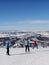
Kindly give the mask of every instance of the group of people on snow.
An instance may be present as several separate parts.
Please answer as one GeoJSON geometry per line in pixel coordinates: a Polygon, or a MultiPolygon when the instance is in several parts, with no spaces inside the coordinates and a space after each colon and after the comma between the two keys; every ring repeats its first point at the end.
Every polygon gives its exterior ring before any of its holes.
{"type": "MultiPolygon", "coordinates": [[[[25,39],[25,52],[27,52],[27,49],[29,53],[30,51],[29,47],[31,46],[29,46],[30,44],[28,39],[25,39]]],[[[38,50],[38,45],[36,41],[35,40],[32,47],[34,50],[35,46],[38,50]]]]}
{"type": "MultiPolygon", "coordinates": [[[[30,47],[29,49],[30,45],[29,41],[26,37],[25,41],[24,45],[25,43],[25,52],[28,52],[26,51],[30,52],[30,47]]],[[[10,44],[9,46],[10,43],[8,39],[6,42],[5,41],[7,51],[6,52],[7,55],[11,55],[9,54],[9,50],[10,44]]],[[[36,41],[35,40],[32,47],[34,50],[35,46],[38,50],[38,45],[36,41]]]]}

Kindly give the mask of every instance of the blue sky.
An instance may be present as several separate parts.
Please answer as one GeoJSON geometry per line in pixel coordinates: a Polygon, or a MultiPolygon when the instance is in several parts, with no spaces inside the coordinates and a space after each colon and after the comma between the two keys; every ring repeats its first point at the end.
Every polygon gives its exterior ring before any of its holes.
{"type": "Polygon", "coordinates": [[[49,0],[0,0],[0,30],[49,30],[49,0]]]}

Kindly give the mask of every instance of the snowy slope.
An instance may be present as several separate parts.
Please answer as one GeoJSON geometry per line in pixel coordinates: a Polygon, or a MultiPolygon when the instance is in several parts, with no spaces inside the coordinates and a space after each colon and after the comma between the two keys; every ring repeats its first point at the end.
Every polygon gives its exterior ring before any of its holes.
{"type": "Polygon", "coordinates": [[[7,56],[5,52],[6,52],[6,49],[4,48],[0,48],[0,65],[49,65],[49,48],[43,48],[35,49],[37,48],[34,49],[30,48],[30,53],[25,53],[25,52],[24,48],[10,48],[10,52],[11,56],[7,56]]]}

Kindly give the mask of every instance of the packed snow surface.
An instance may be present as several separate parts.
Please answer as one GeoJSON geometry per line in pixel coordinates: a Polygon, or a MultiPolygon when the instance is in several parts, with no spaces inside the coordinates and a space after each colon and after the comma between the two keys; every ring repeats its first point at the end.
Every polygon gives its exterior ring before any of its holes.
{"type": "Polygon", "coordinates": [[[33,48],[35,49],[30,48],[30,52],[25,53],[27,52],[25,52],[25,48],[10,48],[10,56],[6,55],[6,48],[0,48],[0,65],[49,65],[49,47],[45,48],[41,48],[41,46],[39,49],[33,48]]]}

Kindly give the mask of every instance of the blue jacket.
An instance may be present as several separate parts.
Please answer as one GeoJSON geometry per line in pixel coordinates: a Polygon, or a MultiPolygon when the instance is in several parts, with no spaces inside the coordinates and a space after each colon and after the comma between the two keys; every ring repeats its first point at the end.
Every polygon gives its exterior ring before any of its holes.
{"type": "Polygon", "coordinates": [[[10,42],[6,41],[6,48],[9,48],[9,43],[10,42]]]}
{"type": "Polygon", "coordinates": [[[29,41],[27,40],[25,40],[25,45],[29,45],[29,41]]]}

